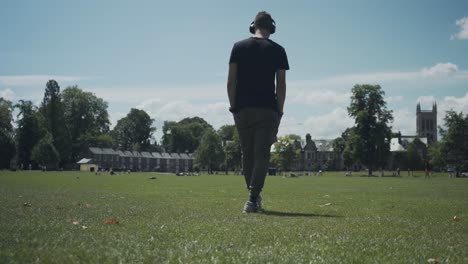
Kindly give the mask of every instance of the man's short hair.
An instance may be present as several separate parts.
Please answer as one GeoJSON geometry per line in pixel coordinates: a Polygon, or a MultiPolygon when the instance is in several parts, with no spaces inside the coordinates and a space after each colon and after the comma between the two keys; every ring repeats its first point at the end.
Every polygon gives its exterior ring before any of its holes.
{"type": "Polygon", "coordinates": [[[272,31],[272,22],[273,20],[271,16],[268,12],[264,11],[261,11],[255,16],[254,25],[256,29],[262,29],[272,31]]]}

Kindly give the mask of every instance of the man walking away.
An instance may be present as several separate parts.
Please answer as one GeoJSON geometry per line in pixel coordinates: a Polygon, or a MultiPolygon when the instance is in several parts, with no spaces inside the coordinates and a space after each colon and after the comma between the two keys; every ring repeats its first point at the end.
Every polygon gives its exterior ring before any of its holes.
{"type": "Polygon", "coordinates": [[[270,35],[276,32],[276,24],[269,13],[262,11],[257,14],[249,29],[254,36],[235,43],[230,56],[227,89],[230,105],[230,110],[233,114],[236,127],[239,134],[242,152],[243,171],[246,185],[250,193],[249,198],[244,207],[243,213],[257,212],[262,208],[261,203],[262,198],[260,194],[263,189],[270,157],[270,147],[276,140],[279,124],[283,114],[283,110],[286,94],[286,72],[289,68],[286,52],[282,46],[269,39],[270,35]]]}

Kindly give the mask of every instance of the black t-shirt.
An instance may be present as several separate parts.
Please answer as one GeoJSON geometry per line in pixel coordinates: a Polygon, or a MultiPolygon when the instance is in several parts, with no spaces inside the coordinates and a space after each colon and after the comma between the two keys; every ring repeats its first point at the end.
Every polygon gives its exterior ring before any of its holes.
{"type": "Polygon", "coordinates": [[[231,53],[229,63],[237,63],[237,69],[235,108],[239,109],[247,107],[252,107],[271,108],[277,111],[277,100],[275,90],[275,77],[276,71],[281,69],[288,70],[289,66],[286,52],[282,46],[269,39],[252,37],[235,43],[231,53]]]}

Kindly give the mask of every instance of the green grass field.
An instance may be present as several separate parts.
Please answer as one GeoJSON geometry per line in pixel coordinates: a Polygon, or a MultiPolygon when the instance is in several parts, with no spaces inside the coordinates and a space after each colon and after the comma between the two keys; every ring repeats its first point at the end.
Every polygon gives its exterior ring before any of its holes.
{"type": "Polygon", "coordinates": [[[294,178],[268,177],[263,195],[266,213],[245,215],[240,212],[247,197],[242,176],[206,175],[195,177],[183,177],[146,173],[113,176],[74,172],[4,172],[0,173],[0,263],[240,263],[427,263],[430,258],[436,259],[441,263],[468,263],[468,179],[450,179],[442,175],[427,179],[420,177],[362,177],[356,174],[352,177],[345,177],[340,173],[294,178]],[[105,220],[117,219],[118,224],[104,224],[105,220]],[[157,180],[150,180],[150,176],[156,176],[157,180]]]}

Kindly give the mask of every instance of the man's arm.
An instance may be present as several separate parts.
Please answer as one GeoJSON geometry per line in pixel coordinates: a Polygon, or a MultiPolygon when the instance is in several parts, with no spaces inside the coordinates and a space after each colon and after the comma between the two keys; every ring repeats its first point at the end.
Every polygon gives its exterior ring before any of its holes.
{"type": "Polygon", "coordinates": [[[284,107],[284,104],[286,96],[286,70],[282,69],[276,71],[276,90],[278,105],[278,112],[282,115],[284,107]]]}
{"type": "Polygon", "coordinates": [[[229,66],[228,78],[227,83],[227,91],[230,104],[231,109],[236,107],[235,101],[236,93],[237,68],[237,64],[235,63],[230,63],[229,66]]]}

